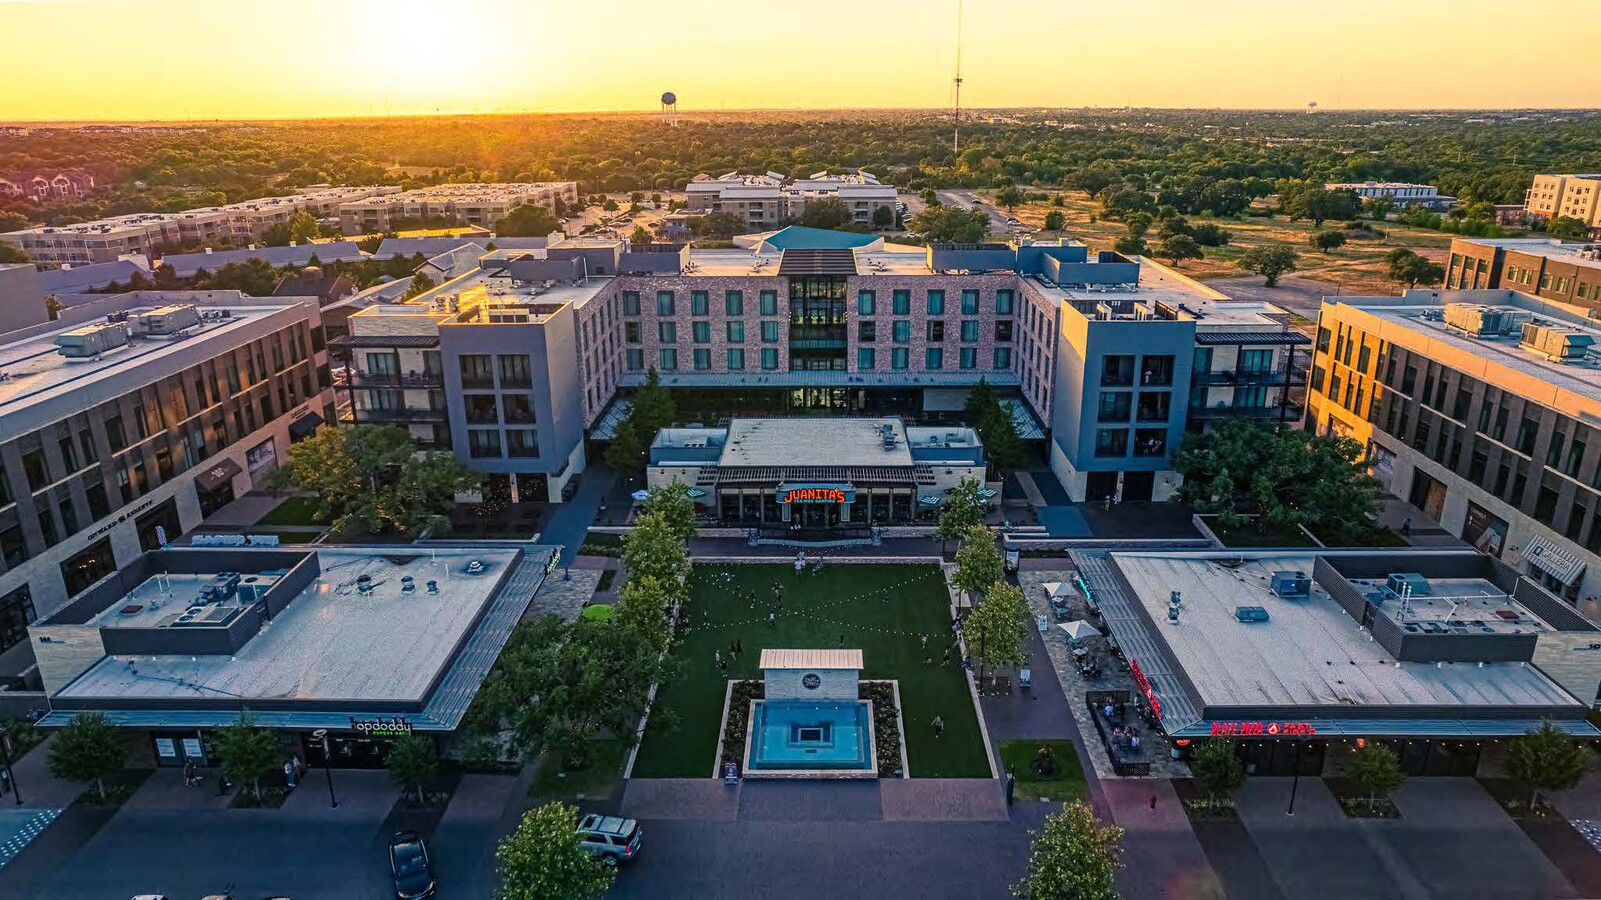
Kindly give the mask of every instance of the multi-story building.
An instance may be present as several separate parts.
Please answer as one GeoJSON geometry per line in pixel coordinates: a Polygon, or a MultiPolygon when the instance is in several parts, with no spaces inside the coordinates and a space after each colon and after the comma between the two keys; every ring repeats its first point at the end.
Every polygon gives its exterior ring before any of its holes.
{"type": "Polygon", "coordinates": [[[312,189],[295,196],[264,198],[173,213],[136,213],[70,225],[46,226],[0,234],[0,239],[19,245],[39,265],[48,268],[71,265],[112,262],[126,255],[156,256],[163,246],[187,246],[200,247],[223,242],[238,244],[262,237],[273,226],[289,223],[302,209],[326,220],[342,202],[397,191],[396,187],[340,187],[312,189]]]}
{"type": "Polygon", "coordinates": [[[45,302],[45,290],[38,271],[31,263],[0,264],[0,333],[6,332],[40,323],[48,318],[45,302]]]}
{"type": "Polygon", "coordinates": [[[1027,437],[1053,435],[1049,456],[1073,498],[1163,499],[1178,483],[1167,462],[1182,432],[1221,414],[1298,420],[1305,366],[1292,358],[1310,339],[1290,328],[1287,314],[1263,303],[1238,303],[1152,262],[1103,253],[1093,258],[1078,242],[887,249],[878,240],[857,248],[784,241],[784,250],[692,250],[676,244],[633,245],[616,239],[561,240],[545,249],[485,253],[479,269],[405,303],[374,304],[349,316],[349,335],[332,343],[347,369],[345,403],[356,421],[402,421],[429,447],[451,447],[466,464],[491,474],[491,491],[524,499],[558,499],[561,487],[584,466],[584,437],[608,440],[630,394],[654,368],[691,415],[713,418],[804,412],[945,419],[980,379],[999,388],[1027,437]]]}
{"type": "Polygon", "coordinates": [[[496,223],[518,206],[532,204],[554,211],[557,201],[567,205],[576,204],[577,198],[577,182],[546,182],[542,183],[475,183],[445,184],[344,203],[339,206],[340,223],[346,235],[389,231],[395,221],[445,217],[460,223],[492,229],[496,223]]]}
{"type": "Polygon", "coordinates": [[[1509,289],[1535,295],[1539,298],[1601,311],[1601,246],[1585,242],[1566,242],[1545,238],[1488,239],[1474,238],[1455,238],[1452,243],[1445,281],[1445,288],[1460,290],[1483,289],[1509,289]]]}
{"type": "Polygon", "coordinates": [[[93,174],[85,170],[75,168],[51,174],[30,172],[8,177],[0,177],[0,195],[27,199],[40,203],[55,199],[69,199],[87,197],[96,186],[93,174]]]}
{"type": "Polygon", "coordinates": [[[1369,182],[1329,183],[1324,186],[1327,191],[1350,191],[1365,199],[1388,197],[1397,207],[1420,206],[1432,209],[1447,209],[1456,202],[1456,198],[1439,194],[1437,186],[1407,183],[1367,181],[1369,182]]]}
{"type": "Polygon", "coordinates": [[[1389,492],[1406,499],[1448,530],[1554,590],[1591,619],[1601,620],[1601,436],[1601,367],[1594,353],[1601,331],[1583,310],[1508,290],[1410,291],[1400,297],[1325,298],[1317,328],[1307,427],[1346,434],[1369,445],[1378,477],[1389,492]]]}
{"type": "Polygon", "coordinates": [[[699,175],[686,186],[687,212],[698,216],[720,211],[734,216],[754,231],[777,227],[802,215],[809,203],[828,198],[837,199],[846,204],[856,224],[871,225],[878,208],[887,208],[893,216],[896,210],[897,194],[894,186],[880,184],[875,176],[865,172],[833,176],[820,172],[807,179],[791,179],[771,172],[761,175],[743,175],[732,173],[714,178],[699,175]]]}
{"type": "Polygon", "coordinates": [[[1524,208],[1530,221],[1548,221],[1567,216],[1580,220],[1594,232],[1601,226],[1601,187],[1601,174],[1537,174],[1526,194],[1524,208]]]}
{"type": "Polygon", "coordinates": [[[24,627],[37,615],[49,615],[118,567],[191,530],[212,512],[258,485],[297,436],[310,433],[331,412],[332,397],[317,303],[309,298],[253,298],[231,292],[140,292],[114,296],[63,311],[61,319],[0,335],[0,672],[20,672],[10,653],[27,654],[24,627]]]}

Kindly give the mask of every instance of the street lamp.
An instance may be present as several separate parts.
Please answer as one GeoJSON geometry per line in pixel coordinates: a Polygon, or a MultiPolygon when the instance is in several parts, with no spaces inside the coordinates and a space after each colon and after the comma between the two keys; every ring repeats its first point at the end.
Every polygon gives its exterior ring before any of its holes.
{"type": "Polygon", "coordinates": [[[331,807],[336,809],[338,805],[331,774],[331,752],[327,729],[317,729],[312,734],[313,739],[320,742],[324,755],[324,766],[331,807]]]}
{"type": "Polygon", "coordinates": [[[11,757],[11,739],[8,733],[0,731],[0,760],[3,760],[6,777],[12,791],[16,805],[21,806],[23,802],[20,796],[20,790],[12,770],[11,757]]]}
{"type": "Polygon", "coordinates": [[[1292,789],[1286,815],[1293,816],[1298,789],[1301,749],[1301,740],[1298,735],[1291,744],[1294,749],[1294,767],[1292,789]]]}

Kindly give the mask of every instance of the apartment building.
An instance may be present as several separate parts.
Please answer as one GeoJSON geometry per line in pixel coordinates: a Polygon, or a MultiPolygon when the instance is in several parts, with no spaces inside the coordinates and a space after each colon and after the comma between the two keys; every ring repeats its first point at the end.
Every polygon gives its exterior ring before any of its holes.
{"type": "Polygon", "coordinates": [[[1324,186],[1327,191],[1350,191],[1365,199],[1383,197],[1391,199],[1397,207],[1419,206],[1439,210],[1449,209],[1456,202],[1456,198],[1439,194],[1437,186],[1410,183],[1366,181],[1368,182],[1329,183],[1324,186]]]}
{"type": "Polygon", "coordinates": [[[865,172],[833,176],[823,172],[806,179],[791,179],[777,173],[770,172],[759,176],[730,173],[715,178],[699,175],[686,186],[688,212],[699,216],[720,211],[735,216],[752,231],[774,228],[803,214],[808,204],[824,199],[839,199],[851,211],[853,222],[870,226],[879,207],[888,208],[892,215],[896,211],[897,193],[893,186],[880,184],[875,176],[865,172]]]}
{"type": "Polygon", "coordinates": [[[492,474],[491,491],[521,499],[559,499],[561,487],[584,465],[584,438],[607,440],[650,370],[677,391],[685,412],[716,418],[796,412],[948,420],[980,378],[999,389],[1027,440],[1054,440],[1048,453],[1074,498],[1162,499],[1177,485],[1167,460],[1184,430],[1225,414],[1298,420],[1306,367],[1293,354],[1311,340],[1290,328],[1287,313],[1265,304],[1236,303],[1162,266],[1105,252],[1092,258],[1083,244],[1067,241],[923,248],[805,244],[804,234],[775,253],[760,248],[695,251],[672,244],[633,245],[617,239],[565,240],[543,249],[487,252],[476,270],[405,303],[374,304],[349,316],[349,335],[330,342],[347,371],[347,419],[404,423],[426,446],[452,449],[467,465],[492,474]]]}
{"type": "Polygon", "coordinates": [[[54,173],[25,172],[17,175],[0,177],[0,195],[27,199],[39,203],[57,199],[70,199],[86,197],[94,190],[95,182],[93,174],[85,170],[76,168],[54,173]]]}
{"type": "Polygon", "coordinates": [[[1601,311],[1601,244],[1589,242],[1568,242],[1544,238],[1491,239],[1455,238],[1452,243],[1445,282],[1445,288],[1456,290],[1487,289],[1511,289],[1547,300],[1601,311]]]}
{"type": "Polygon", "coordinates": [[[126,255],[159,256],[161,247],[204,247],[225,242],[236,244],[260,238],[273,226],[287,223],[303,209],[322,219],[330,217],[341,202],[398,191],[395,187],[361,187],[318,188],[295,196],[264,198],[173,213],[136,213],[70,225],[46,226],[0,234],[0,239],[20,246],[39,265],[46,268],[113,262],[126,255]]]}
{"type": "Polygon", "coordinates": [[[1601,173],[1582,174],[1537,174],[1526,194],[1524,208],[1530,221],[1549,221],[1563,216],[1578,219],[1590,228],[1593,236],[1601,225],[1601,173]]]}
{"type": "Polygon", "coordinates": [[[1557,593],[1592,620],[1601,620],[1601,437],[1601,364],[1594,352],[1601,333],[1585,310],[1510,290],[1410,290],[1400,297],[1326,297],[1320,313],[1311,377],[1307,426],[1346,435],[1367,443],[1375,459],[1375,473],[1389,492],[1407,499],[1447,529],[1557,593]]]}
{"type": "Polygon", "coordinates": [[[462,224],[475,225],[490,229],[516,207],[530,203],[554,211],[557,201],[567,205],[576,204],[578,197],[576,182],[547,182],[543,183],[479,183],[445,184],[348,202],[340,204],[338,214],[343,232],[348,235],[389,231],[395,221],[445,217],[462,224]]]}
{"type": "Polygon", "coordinates": [[[332,412],[332,397],[317,303],[313,298],[256,298],[225,292],[134,292],[66,309],[59,320],[0,335],[0,672],[15,676],[28,667],[24,627],[37,616],[48,615],[128,561],[190,531],[212,512],[259,485],[295,437],[309,433],[332,412]]]}

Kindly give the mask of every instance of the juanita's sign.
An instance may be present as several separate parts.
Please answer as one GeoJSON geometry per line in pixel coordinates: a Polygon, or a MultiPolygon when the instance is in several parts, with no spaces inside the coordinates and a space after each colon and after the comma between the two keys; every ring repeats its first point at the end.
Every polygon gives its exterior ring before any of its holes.
{"type": "Polygon", "coordinates": [[[777,492],[778,503],[832,503],[841,504],[854,502],[854,489],[848,485],[828,484],[781,485],[777,492]]]}

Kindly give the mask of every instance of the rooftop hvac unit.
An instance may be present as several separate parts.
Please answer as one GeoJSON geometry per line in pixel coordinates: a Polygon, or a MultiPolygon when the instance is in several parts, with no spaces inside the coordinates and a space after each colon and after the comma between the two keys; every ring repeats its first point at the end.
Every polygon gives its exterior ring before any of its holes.
{"type": "Polygon", "coordinates": [[[1271,588],[1274,594],[1282,598],[1303,598],[1309,596],[1311,583],[1308,576],[1303,571],[1277,571],[1271,575],[1271,588]]]}
{"type": "Polygon", "coordinates": [[[54,341],[61,356],[72,359],[94,358],[105,352],[126,346],[129,339],[129,329],[125,323],[114,323],[106,322],[87,326],[69,331],[57,336],[54,341]]]}
{"type": "Polygon", "coordinates": [[[1446,304],[1443,319],[1447,326],[1476,337],[1495,337],[1516,332],[1533,317],[1526,311],[1507,308],[1461,303],[1446,304]]]}
{"type": "Polygon", "coordinates": [[[1403,596],[1425,596],[1431,593],[1429,580],[1419,573],[1392,573],[1387,577],[1385,587],[1390,593],[1398,597],[1403,596]]]}
{"type": "Polygon", "coordinates": [[[140,330],[146,334],[160,336],[172,335],[200,323],[200,315],[193,304],[180,304],[160,307],[137,317],[140,330]]]}
{"type": "Polygon", "coordinates": [[[1595,342],[1593,337],[1583,333],[1530,322],[1522,325],[1521,345],[1551,361],[1569,362],[1583,358],[1595,342]]]}

